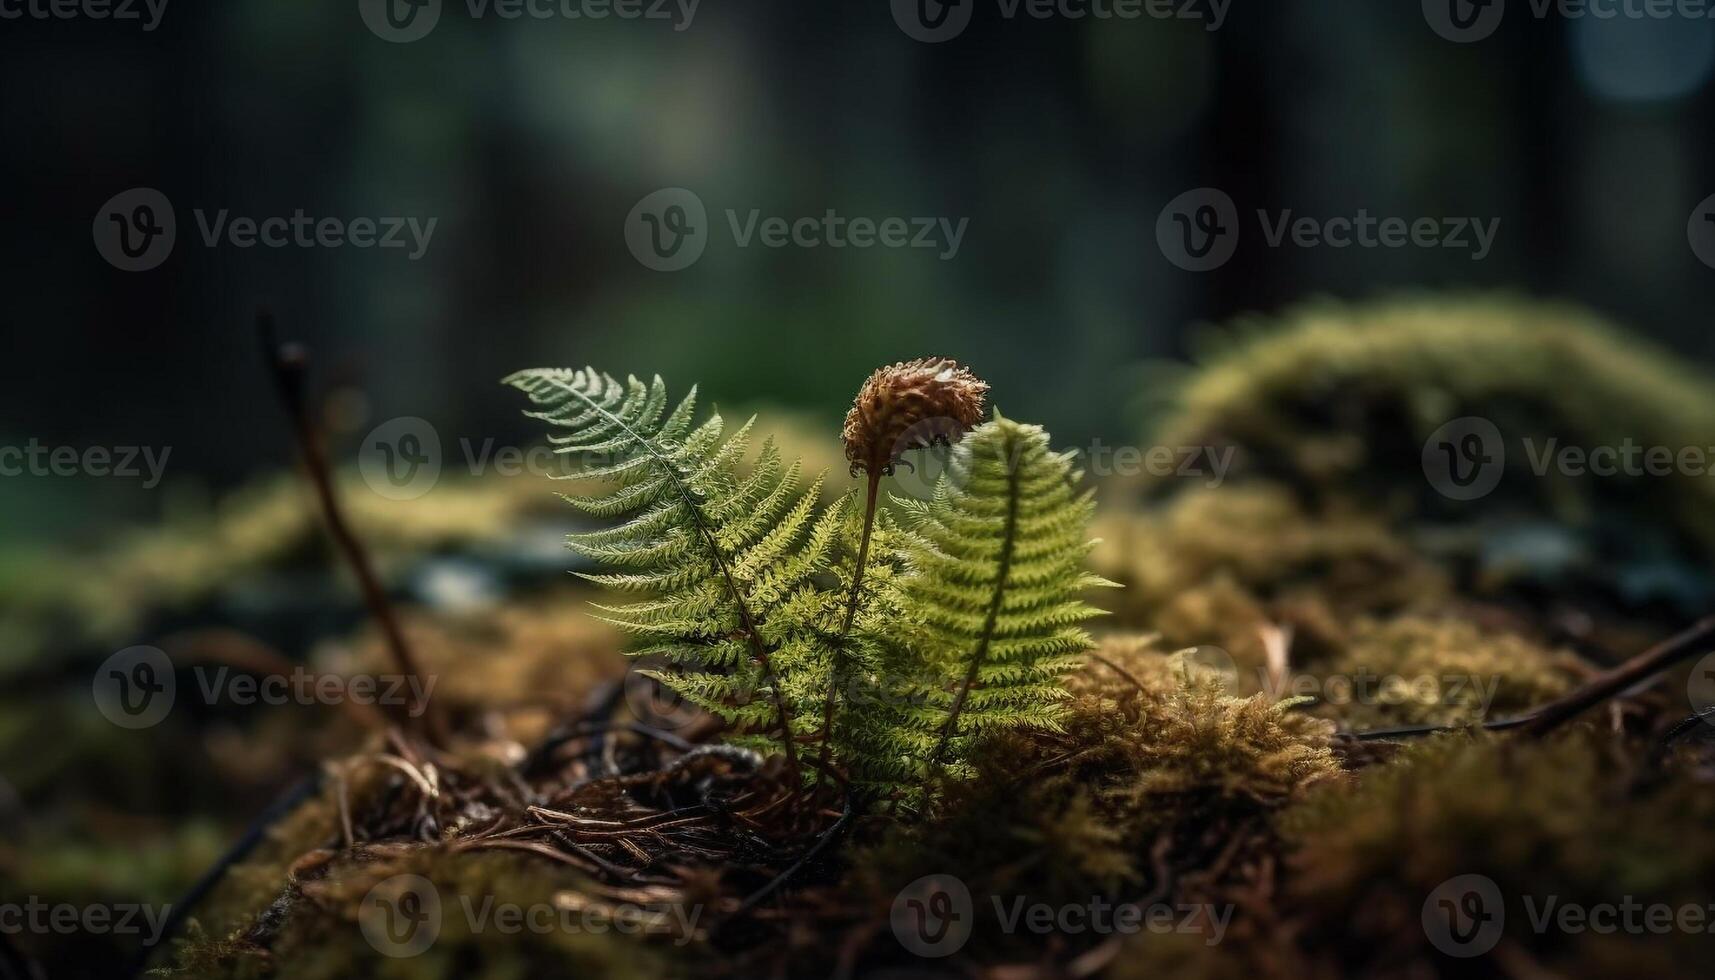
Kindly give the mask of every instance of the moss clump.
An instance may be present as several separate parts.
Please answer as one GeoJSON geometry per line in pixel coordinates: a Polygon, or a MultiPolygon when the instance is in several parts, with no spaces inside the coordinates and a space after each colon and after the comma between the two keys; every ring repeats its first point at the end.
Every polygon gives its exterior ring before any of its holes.
{"type": "Polygon", "coordinates": [[[1523,899],[1589,906],[1620,903],[1628,898],[1647,904],[1707,906],[1709,882],[1715,881],[1715,845],[1707,831],[1715,817],[1715,791],[1687,767],[1671,765],[1665,779],[1651,778],[1631,760],[1648,750],[1639,744],[1621,753],[1600,733],[1582,729],[1544,743],[1480,736],[1448,735],[1408,749],[1395,761],[1352,783],[1324,787],[1280,816],[1288,861],[1278,907],[1298,932],[1298,956],[1358,972],[1406,975],[1415,963],[1443,962],[1419,923],[1430,892],[1456,875],[1484,875],[1496,884],[1506,907],[1503,957],[1484,960],[1478,969],[1504,969],[1506,963],[1533,963],[1547,975],[1594,976],[1629,957],[1657,965],[1663,976],[1702,976],[1709,938],[1703,934],[1639,935],[1535,933],[1523,899]]]}
{"type": "Polygon", "coordinates": [[[1276,319],[1243,320],[1213,343],[1201,369],[1190,375],[1153,426],[1152,445],[1205,445],[1235,450],[1228,484],[1261,477],[1283,481],[1321,511],[1341,501],[1394,520],[1495,526],[1454,543],[1494,578],[1534,580],[1561,590],[1588,583],[1633,601],[1651,599],[1699,606],[1715,588],[1702,567],[1715,548],[1715,485],[1696,470],[1669,465],[1666,472],[1642,471],[1642,462],[1610,477],[1564,471],[1545,457],[1563,446],[1587,452],[1598,447],[1704,454],[1715,423],[1715,390],[1704,372],[1573,307],[1503,297],[1473,296],[1304,305],[1276,319]],[[1493,422],[1505,447],[1499,484],[1477,504],[1444,498],[1424,475],[1424,444],[1442,425],[1471,415],[1493,422]]]}
{"type": "Polygon", "coordinates": [[[1068,683],[1072,693],[1063,732],[997,737],[980,758],[978,778],[950,789],[939,810],[919,825],[896,827],[852,856],[853,876],[840,886],[883,906],[907,883],[927,873],[954,874],[968,886],[980,911],[970,947],[988,962],[1032,956],[1029,936],[1003,934],[991,913],[994,898],[1058,904],[1134,900],[1154,887],[1167,902],[1185,877],[1224,877],[1245,856],[1267,849],[1267,816],[1341,770],[1330,747],[1333,725],[1257,696],[1240,699],[1223,694],[1220,680],[1135,638],[1108,638],[1097,653],[1120,669],[1095,661],[1068,683]]]}
{"type": "Polygon", "coordinates": [[[1148,513],[1113,511],[1099,516],[1096,531],[1101,541],[1091,557],[1096,572],[1126,587],[1103,596],[1123,625],[1160,632],[1167,647],[1219,644],[1235,658],[1248,685],[1265,662],[1259,628],[1290,621],[1314,631],[1316,623],[1430,604],[1449,595],[1448,577],[1378,518],[1349,509],[1318,513],[1307,510],[1284,485],[1255,482],[1212,489],[1191,487],[1148,513]]]}
{"type": "Polygon", "coordinates": [[[1568,653],[1551,651],[1518,634],[1484,630],[1469,621],[1448,616],[1408,615],[1386,620],[1364,619],[1353,625],[1340,653],[1317,669],[1323,678],[1323,712],[1355,730],[1396,725],[1460,726],[1518,714],[1570,691],[1577,676],[1578,660],[1568,653]],[[1341,687],[1330,686],[1338,678],[1341,687]]]}

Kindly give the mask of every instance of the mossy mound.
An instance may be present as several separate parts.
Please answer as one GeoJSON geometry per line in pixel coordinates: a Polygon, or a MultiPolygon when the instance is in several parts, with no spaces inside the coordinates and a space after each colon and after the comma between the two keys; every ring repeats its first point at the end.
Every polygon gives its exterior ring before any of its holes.
{"type": "Polygon", "coordinates": [[[1153,426],[1147,444],[1218,447],[1235,451],[1228,483],[1261,477],[1284,482],[1322,514],[1337,503],[1396,521],[1482,526],[1482,534],[1443,536],[1442,548],[1460,550],[1494,576],[1534,581],[1550,589],[1593,587],[1628,601],[1698,606],[1715,588],[1702,566],[1715,550],[1715,486],[1708,478],[1710,432],[1715,432],[1715,389],[1704,372],[1574,307],[1504,296],[1435,297],[1367,303],[1312,302],[1276,318],[1250,318],[1209,336],[1202,364],[1173,392],[1153,426]],[[1493,424],[1501,442],[1495,489],[1476,501],[1441,494],[1426,474],[1425,445],[1447,423],[1472,416],[1493,424]],[[1569,471],[1552,461],[1567,446],[1579,452],[1636,447],[1633,462],[1611,476],[1569,471]],[[1645,468],[1644,452],[1668,453],[1673,459],[1658,472],[1645,468]],[[1701,467],[1679,465],[1682,450],[1703,460],[1701,467]]]}

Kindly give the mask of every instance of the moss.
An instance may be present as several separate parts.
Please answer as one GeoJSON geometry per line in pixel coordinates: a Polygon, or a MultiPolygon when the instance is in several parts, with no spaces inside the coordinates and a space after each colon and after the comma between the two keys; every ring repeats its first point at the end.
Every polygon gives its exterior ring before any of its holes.
{"type": "Polygon", "coordinates": [[[1249,318],[1211,338],[1203,365],[1174,392],[1152,426],[1149,444],[1211,446],[1235,451],[1227,486],[1261,477],[1290,485],[1317,512],[1349,505],[1393,522],[1479,525],[1480,533],[1445,536],[1441,544],[1476,562],[1488,588],[1522,579],[1561,591],[1590,585],[1625,600],[1674,603],[1692,615],[1715,590],[1704,568],[1715,547],[1715,485],[1696,470],[1594,476],[1535,469],[1547,447],[1653,447],[1704,452],[1715,425],[1715,389],[1704,370],[1623,333],[1579,308],[1504,296],[1438,296],[1353,304],[1322,302],[1297,307],[1277,318],[1249,318]],[[1486,418],[1499,429],[1505,449],[1499,485],[1478,503],[1445,499],[1424,476],[1422,447],[1439,426],[1466,415],[1486,418]]]}
{"type": "Polygon", "coordinates": [[[1549,974],[1603,977],[1605,968],[1635,955],[1661,966],[1663,976],[1701,976],[1708,937],[1681,933],[1667,936],[1534,933],[1523,900],[1527,895],[1540,905],[1551,894],[1564,904],[1618,903],[1629,896],[1643,903],[1707,905],[1708,882],[1715,881],[1715,844],[1706,831],[1715,816],[1715,793],[1685,768],[1675,767],[1666,779],[1649,779],[1626,755],[1596,731],[1583,729],[1543,743],[1482,736],[1448,735],[1408,749],[1392,764],[1368,771],[1361,780],[1322,787],[1279,818],[1288,856],[1279,907],[1296,919],[1300,956],[1338,962],[1348,969],[1407,974],[1413,964],[1439,960],[1417,923],[1427,897],[1442,883],[1459,875],[1480,874],[1494,880],[1506,905],[1506,938],[1515,962],[1532,962],[1549,974]]]}
{"type": "Polygon", "coordinates": [[[1399,725],[1466,725],[1516,715],[1570,691],[1578,674],[1578,659],[1564,651],[1551,651],[1517,634],[1482,629],[1470,621],[1446,616],[1408,615],[1385,620],[1363,619],[1354,624],[1341,652],[1316,671],[1323,677],[1324,713],[1354,730],[1399,725]],[[1338,689],[1330,684],[1331,677],[1342,682],[1338,689]]]}
{"type": "MultiPolygon", "coordinates": [[[[1055,903],[1130,900],[1154,884],[1166,890],[1181,874],[1225,874],[1219,866],[1236,843],[1251,849],[1264,846],[1267,815],[1341,770],[1330,749],[1331,724],[1259,697],[1237,698],[1222,694],[1220,680],[1136,637],[1112,637],[1097,652],[1120,670],[1095,661],[1069,683],[1073,694],[1063,732],[998,737],[980,761],[981,776],[950,790],[939,811],[920,824],[894,828],[852,856],[853,877],[840,886],[884,903],[905,884],[929,872],[956,875],[969,887],[979,908],[989,910],[995,897],[1055,903]]],[[[984,961],[1031,955],[1028,936],[1002,935],[992,915],[979,914],[972,946],[984,961]]]]}
{"type": "Polygon", "coordinates": [[[1265,662],[1260,628],[1290,620],[1313,627],[1317,621],[1433,604],[1449,596],[1449,577],[1376,517],[1349,510],[1318,513],[1307,510],[1284,485],[1259,482],[1215,488],[1190,488],[1148,512],[1113,510],[1098,516],[1096,531],[1101,540],[1090,560],[1098,573],[1126,587],[1103,596],[1122,625],[1159,632],[1168,648],[1212,644],[1225,648],[1241,666],[1248,681],[1265,662]]]}

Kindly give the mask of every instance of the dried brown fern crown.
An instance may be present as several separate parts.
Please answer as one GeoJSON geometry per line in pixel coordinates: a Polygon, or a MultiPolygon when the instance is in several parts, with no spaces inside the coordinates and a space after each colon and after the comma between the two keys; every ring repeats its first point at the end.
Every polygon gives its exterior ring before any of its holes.
{"type": "Polygon", "coordinates": [[[981,420],[988,384],[950,358],[919,358],[876,370],[861,387],[845,420],[842,437],[853,473],[888,474],[904,452],[956,441],[981,420]]]}

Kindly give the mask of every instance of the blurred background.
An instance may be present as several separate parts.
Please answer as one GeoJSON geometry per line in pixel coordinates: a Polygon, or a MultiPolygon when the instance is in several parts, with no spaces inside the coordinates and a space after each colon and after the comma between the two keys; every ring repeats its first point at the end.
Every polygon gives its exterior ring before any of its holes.
{"type": "MultiPolygon", "coordinates": [[[[804,3],[694,0],[0,0],[0,629],[0,889],[73,901],[177,901],[280,793],[362,740],[363,726],[314,706],[245,704],[192,687],[191,663],[272,676],[304,663],[340,676],[386,668],[384,647],[292,464],[297,455],[253,325],[262,308],[313,354],[312,384],[347,508],[452,712],[473,719],[503,709],[523,745],[578,709],[597,679],[621,671],[617,639],[583,613],[560,541],[572,518],[544,480],[457,480],[469,455],[544,443],[500,378],[523,367],[596,365],[615,374],[656,372],[728,409],[765,409],[788,451],[842,477],[839,418],[871,369],[921,355],[955,356],[991,383],[999,409],[1050,428],[1061,446],[1134,444],[1172,371],[1199,350],[1202,328],[1324,296],[1355,300],[1421,290],[1498,290],[1583,304],[1694,363],[1715,355],[1706,317],[1715,303],[1715,17],[1569,15],[1523,0],[1270,0],[955,0],[804,3]],[[182,696],[139,733],[103,708],[104,678],[136,643],[170,651],[182,696]],[[443,482],[425,496],[360,447],[401,450],[438,438],[443,482]],[[135,475],[97,476],[90,450],[135,475]],[[1382,243],[1384,219],[1420,240],[1382,243]]],[[[1715,399],[1658,363],[1580,335],[1570,361],[1527,356],[1536,333],[1504,335],[1531,403],[1647,441],[1689,445],[1715,413],[1715,399]],[[1562,362],[1612,384],[1583,405],[1553,397],[1562,362]]],[[[1160,603],[1126,622],[1161,627],[1183,591],[1219,626],[1252,623],[1199,588],[1202,569],[1254,558],[1258,528],[1299,521],[1292,499],[1240,491],[1178,525],[1151,523],[1110,551],[1160,603]]],[[[1614,559],[1591,544],[1595,572],[1667,582],[1707,609],[1706,551],[1614,559]]],[[[1471,541],[1560,571],[1585,539],[1518,519],[1513,538],[1479,525],[1471,541]]],[[[25,952],[110,977],[135,944],[54,934],[25,952]]],[[[1456,323],[1475,344],[1488,320],[1463,308],[1397,321],[1420,350],[1456,323]]],[[[1361,554],[1353,580],[1423,594],[1419,580],[1361,554]]],[[[1406,500],[1423,500],[1418,435],[1375,442],[1403,452],[1406,500]]],[[[1608,646],[1631,650],[1686,618],[1675,607],[1608,646]]],[[[1445,378],[1400,380],[1402,402],[1445,378]]],[[[1669,513],[1640,495],[1624,515],[1669,513]]],[[[1613,521],[1627,547],[1655,540],[1613,521]]]]}
{"type": "Polygon", "coordinates": [[[1,299],[0,445],[171,447],[162,485],[94,477],[0,478],[1,535],[60,547],[94,541],[112,521],[153,518],[179,496],[220,492],[291,459],[285,428],[259,361],[252,319],[265,306],[310,347],[351,439],[395,416],[425,417],[443,436],[529,446],[533,432],[497,379],[522,366],[594,363],[614,372],[658,372],[723,404],[783,404],[835,422],[863,375],[882,362],[929,353],[960,357],[993,382],[1008,413],[1045,422],[1065,441],[1134,434],[1149,359],[1184,355],[1197,325],[1320,295],[1361,297],[1408,287],[1497,286],[1581,301],[1689,356],[1707,356],[1715,275],[1688,243],[1688,222],[1709,194],[1715,19],[1541,16],[1519,1],[1468,44],[1438,34],[1435,3],[1174,1],[1170,16],[1038,18],[998,0],[886,4],[680,3],[629,17],[503,16],[506,6],[456,0],[415,11],[399,0],[393,29],[374,5],[246,0],[167,4],[158,17],[138,0],[134,20],[19,15],[0,20],[0,213],[1,299]],[[1492,248],[1268,246],[1256,213],[1498,221],[1492,248]],[[957,248],[769,246],[739,236],[751,219],[820,217],[830,210],[842,218],[926,218],[964,228],[957,248]],[[425,248],[241,245],[203,235],[223,209],[232,218],[433,219],[425,248]],[[1230,260],[1207,272],[1181,270],[1157,245],[1157,218],[1178,194],[1217,187],[1234,201],[1243,231],[1230,260]],[[664,188],[686,188],[707,210],[702,254],[677,272],[649,268],[627,247],[627,219],[642,199],[664,188]],[[176,242],[153,269],[122,271],[91,241],[111,200],[134,187],[159,190],[176,215],[176,242]],[[957,31],[928,43],[912,15],[957,31]]]}

